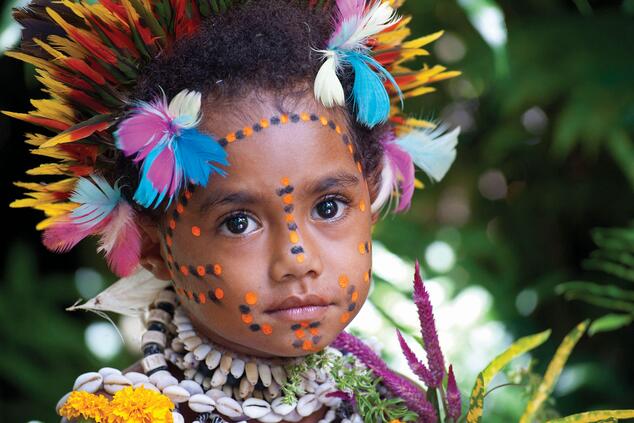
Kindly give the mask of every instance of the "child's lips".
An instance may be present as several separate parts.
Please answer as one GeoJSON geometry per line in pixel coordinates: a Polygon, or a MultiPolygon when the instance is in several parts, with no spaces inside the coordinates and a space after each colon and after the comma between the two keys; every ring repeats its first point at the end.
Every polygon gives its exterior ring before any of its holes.
{"type": "Polygon", "coordinates": [[[273,311],[266,313],[271,316],[278,319],[289,321],[293,321],[314,320],[319,319],[325,315],[331,305],[305,305],[307,306],[302,306],[283,309],[273,311]]]}

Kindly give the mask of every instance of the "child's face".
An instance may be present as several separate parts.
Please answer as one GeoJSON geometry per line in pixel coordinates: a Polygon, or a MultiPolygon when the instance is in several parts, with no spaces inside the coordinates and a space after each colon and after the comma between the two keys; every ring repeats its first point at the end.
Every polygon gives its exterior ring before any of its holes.
{"type": "Polygon", "coordinates": [[[260,117],[250,121],[228,120],[205,113],[201,131],[212,133],[217,139],[246,126],[251,128],[263,118],[262,129],[252,133],[247,129],[226,147],[230,164],[227,176],[213,175],[206,187],[198,187],[185,193],[167,212],[162,247],[180,298],[193,320],[210,340],[242,352],[263,356],[300,356],[319,350],[330,344],[358,312],[368,295],[371,261],[371,217],[369,191],[350,143],[346,144],[349,134],[343,122],[316,105],[281,116],[273,107],[258,105],[263,111],[260,117]],[[274,312],[275,307],[290,297],[321,305],[274,312]],[[283,120],[276,125],[269,120],[274,115],[283,120]],[[311,113],[326,120],[310,120],[311,113]]]}

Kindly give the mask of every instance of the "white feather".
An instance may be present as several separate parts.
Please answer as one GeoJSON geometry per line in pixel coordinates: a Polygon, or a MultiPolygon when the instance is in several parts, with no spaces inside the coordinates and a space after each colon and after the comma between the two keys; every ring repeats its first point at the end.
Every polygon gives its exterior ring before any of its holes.
{"type": "Polygon", "coordinates": [[[397,22],[401,19],[387,1],[377,0],[364,16],[362,16],[354,32],[338,47],[343,50],[357,50],[363,47],[368,37],[376,35],[397,22]]]}
{"type": "Polygon", "coordinates": [[[344,90],[337,75],[337,69],[338,63],[335,51],[326,50],[322,51],[326,59],[320,68],[316,76],[314,86],[314,94],[317,100],[321,102],[326,107],[330,108],[336,104],[341,106],[345,105],[345,97],[344,90]]]}
{"type": "Polygon", "coordinates": [[[383,165],[379,190],[375,199],[371,205],[371,213],[373,214],[381,210],[384,206],[390,200],[393,189],[395,176],[391,166],[385,154],[383,157],[383,165]]]}
{"type": "Polygon", "coordinates": [[[200,120],[201,98],[201,93],[196,91],[191,91],[184,89],[177,94],[170,102],[168,108],[170,115],[176,119],[181,127],[186,128],[197,126],[200,120]]]}
{"type": "Polygon", "coordinates": [[[414,163],[428,175],[432,180],[439,181],[443,178],[449,169],[456,157],[456,151],[457,139],[460,132],[460,127],[456,127],[452,132],[443,133],[447,130],[445,125],[439,125],[433,128],[415,129],[395,141],[403,149],[410,154],[414,163]]]}
{"type": "Polygon", "coordinates": [[[67,311],[82,310],[92,311],[99,314],[106,312],[113,312],[125,315],[136,317],[142,316],[144,312],[157,296],[161,290],[168,286],[171,282],[157,279],[153,274],[140,265],[130,276],[122,278],[91,299],[80,305],[74,305],[68,308],[67,311]]]}

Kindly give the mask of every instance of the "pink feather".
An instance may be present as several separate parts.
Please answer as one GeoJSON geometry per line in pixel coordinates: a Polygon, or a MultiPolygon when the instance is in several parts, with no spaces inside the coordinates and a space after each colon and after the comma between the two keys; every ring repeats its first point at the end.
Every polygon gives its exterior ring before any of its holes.
{"type": "Polygon", "coordinates": [[[415,168],[410,154],[399,147],[395,142],[395,136],[392,130],[385,134],[381,140],[384,150],[386,156],[394,173],[397,177],[394,183],[398,186],[393,187],[400,193],[398,204],[396,208],[396,212],[401,212],[405,210],[410,206],[414,191],[415,172],[415,168]]]}
{"type": "Polygon", "coordinates": [[[158,100],[148,103],[141,103],[134,111],[132,115],[121,122],[115,132],[115,136],[118,148],[124,151],[125,155],[127,156],[137,153],[133,160],[137,162],[144,159],[166,135],[169,135],[172,129],[170,126],[171,118],[168,113],[167,106],[164,101],[158,100]],[[158,133],[164,135],[159,137],[158,133]]]}
{"type": "Polygon", "coordinates": [[[126,201],[121,201],[113,211],[108,223],[103,227],[100,236],[98,252],[104,251],[110,268],[114,273],[121,277],[129,276],[139,263],[141,247],[141,236],[138,227],[135,222],[135,213],[132,207],[126,201]]]}
{"type": "Polygon", "coordinates": [[[42,241],[46,248],[53,252],[60,253],[64,253],[70,250],[82,240],[87,237],[97,232],[107,224],[110,217],[107,217],[97,225],[90,227],[84,227],[84,228],[71,220],[59,221],[51,225],[43,232],[42,241]]]}
{"type": "Polygon", "coordinates": [[[169,145],[163,148],[158,154],[152,163],[150,168],[147,173],[147,177],[157,191],[162,192],[165,188],[169,188],[168,193],[171,198],[177,189],[180,181],[182,178],[182,170],[175,164],[176,158],[171,146],[169,145]]]}
{"type": "Polygon", "coordinates": [[[340,12],[340,18],[339,23],[343,20],[352,18],[354,16],[359,16],[363,13],[365,6],[365,0],[337,0],[337,6],[340,12]]]}

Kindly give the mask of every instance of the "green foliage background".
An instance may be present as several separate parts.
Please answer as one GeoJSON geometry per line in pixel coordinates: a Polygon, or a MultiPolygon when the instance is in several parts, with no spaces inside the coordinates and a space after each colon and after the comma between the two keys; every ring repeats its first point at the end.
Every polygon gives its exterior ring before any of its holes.
{"type": "MultiPolygon", "coordinates": [[[[582,319],[620,313],[619,330],[600,333],[580,341],[569,362],[584,369],[583,384],[570,394],[554,398],[551,404],[561,416],[591,409],[634,408],[634,329],[623,316],[634,312],[575,300],[602,297],[604,285],[613,285],[627,293],[616,298],[632,306],[632,280],[623,273],[606,271],[605,263],[616,256],[625,271],[634,251],[633,236],[625,236],[604,260],[603,267],[587,263],[597,256],[596,228],[629,228],[634,210],[634,1],[503,0],[409,0],[402,10],[414,15],[413,31],[420,36],[444,28],[451,42],[432,47],[429,61],[463,71],[463,76],[436,85],[439,91],[406,103],[406,111],[425,118],[440,118],[463,127],[456,162],[444,181],[418,192],[409,213],[384,219],[375,229],[375,238],[395,253],[411,260],[422,257],[426,247],[436,239],[449,243],[456,253],[456,265],[447,274],[455,283],[454,295],[476,283],[491,293],[494,302],[490,317],[502,321],[515,338],[552,327],[551,341],[535,353],[537,375],[542,373],[559,340],[582,319]],[[504,176],[505,196],[494,200],[485,197],[487,172],[493,170],[504,176]],[[519,313],[515,303],[519,292],[532,288],[539,296],[537,307],[527,317],[519,313]],[[561,295],[566,289],[554,289],[567,281],[592,281],[600,291],[561,295]],[[501,30],[506,39],[499,43],[486,36],[491,28],[501,30]],[[497,10],[503,25],[499,27],[484,18],[497,10]],[[530,117],[538,116],[537,125],[530,125],[530,117]]],[[[124,367],[135,358],[124,350],[112,362],[103,363],[86,349],[83,332],[88,323],[99,319],[94,316],[63,311],[79,297],[73,281],[77,267],[95,268],[111,282],[112,278],[89,241],[64,256],[46,252],[33,228],[41,216],[32,210],[8,209],[8,203],[20,195],[10,182],[23,179],[24,171],[39,162],[28,153],[21,134],[32,128],[0,115],[0,149],[3,213],[2,277],[0,283],[0,413],[2,421],[55,421],[53,406],[79,373],[106,365],[124,367]]],[[[1,110],[29,111],[28,99],[41,97],[29,67],[0,56],[1,110]]],[[[527,400],[517,390],[508,400],[485,409],[484,421],[515,421],[527,400]]],[[[7,2],[2,13],[0,33],[10,26],[7,2]]],[[[427,277],[437,275],[422,262],[427,277]]],[[[518,380],[531,380],[526,371],[518,380]]],[[[460,387],[467,393],[473,384],[460,387]]]]}

